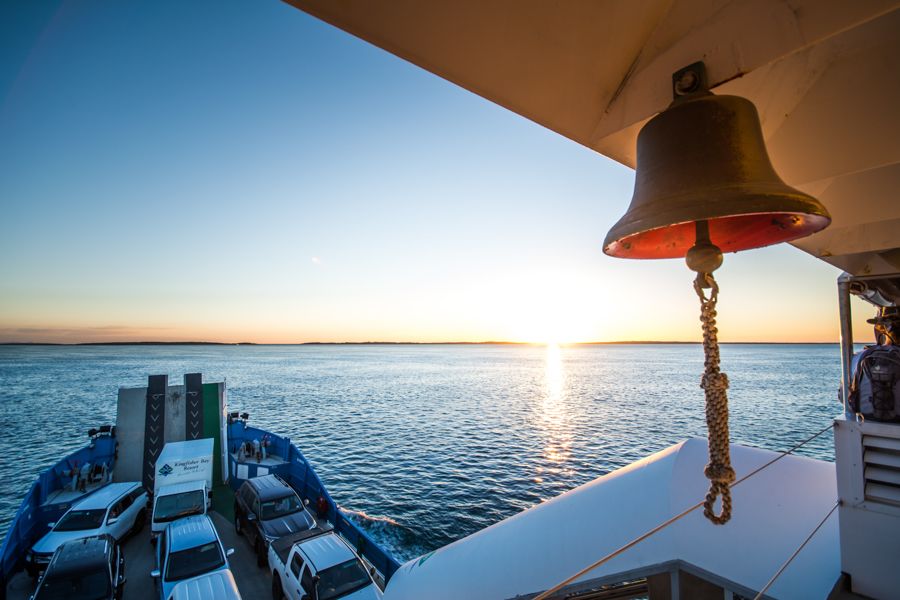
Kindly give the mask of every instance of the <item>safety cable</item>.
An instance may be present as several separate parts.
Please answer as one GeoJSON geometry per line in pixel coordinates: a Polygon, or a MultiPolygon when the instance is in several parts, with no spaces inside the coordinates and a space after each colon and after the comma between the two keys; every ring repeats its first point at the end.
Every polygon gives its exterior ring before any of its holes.
{"type": "Polygon", "coordinates": [[[803,542],[772,577],[754,598],[754,600],[761,600],[765,593],[802,550],[806,545],[824,524],[841,503],[838,499],[827,514],[803,542]]]}
{"type": "MultiPolygon", "coordinates": [[[[602,565],[685,516],[705,504],[705,499],[689,507],[680,513],[660,524],[597,561],[581,570],[560,583],[536,596],[531,600],[546,600],[553,594],[572,582],[589,572],[602,565]]],[[[833,428],[833,423],[791,448],[783,452],[776,457],[732,483],[729,487],[734,487],[758,473],[833,428]]]]}

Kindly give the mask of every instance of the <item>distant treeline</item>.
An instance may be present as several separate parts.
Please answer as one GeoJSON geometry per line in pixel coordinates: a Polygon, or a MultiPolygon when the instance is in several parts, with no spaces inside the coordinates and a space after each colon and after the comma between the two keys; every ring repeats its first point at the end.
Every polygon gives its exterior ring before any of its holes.
{"type": "MultiPolygon", "coordinates": [[[[308,342],[263,344],[252,342],[239,342],[235,343],[225,342],[193,341],[110,341],[103,342],[58,343],[48,342],[0,342],[0,346],[123,346],[146,345],[174,345],[178,346],[195,345],[218,345],[222,346],[247,345],[288,346],[320,345],[324,346],[343,345],[507,345],[538,346],[547,345],[540,343],[493,341],[471,342],[401,342],[379,341],[351,342],[308,342]]],[[[673,345],[700,344],[700,341],[658,341],[636,340],[627,341],[563,343],[558,345],[565,346],[622,345],[673,345]]],[[[720,344],[763,344],[767,345],[826,344],[834,344],[838,342],[720,342],[720,344]]]]}

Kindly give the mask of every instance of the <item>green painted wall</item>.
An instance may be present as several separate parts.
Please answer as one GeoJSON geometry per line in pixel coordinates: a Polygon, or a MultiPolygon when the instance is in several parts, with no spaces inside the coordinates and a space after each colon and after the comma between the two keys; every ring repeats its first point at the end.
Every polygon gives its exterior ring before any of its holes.
{"type": "Polygon", "coordinates": [[[214,438],[213,461],[213,485],[217,486],[223,483],[222,472],[222,453],[221,422],[220,383],[204,383],[202,387],[203,393],[203,417],[202,434],[204,438],[214,438]]]}

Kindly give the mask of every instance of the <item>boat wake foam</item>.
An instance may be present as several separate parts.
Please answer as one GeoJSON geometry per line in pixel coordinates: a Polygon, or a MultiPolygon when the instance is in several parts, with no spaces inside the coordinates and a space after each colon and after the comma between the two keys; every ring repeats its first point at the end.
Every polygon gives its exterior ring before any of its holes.
{"type": "Polygon", "coordinates": [[[431,549],[422,545],[420,537],[410,528],[387,516],[370,515],[361,510],[356,510],[345,507],[339,506],[340,510],[348,517],[354,521],[362,528],[380,545],[387,550],[402,563],[410,559],[425,553],[431,549]]]}
{"type": "Polygon", "coordinates": [[[343,506],[339,506],[339,509],[344,513],[350,516],[356,517],[365,521],[374,522],[381,522],[398,527],[402,527],[399,523],[389,517],[383,516],[372,516],[360,510],[359,511],[347,508],[343,506]]]}

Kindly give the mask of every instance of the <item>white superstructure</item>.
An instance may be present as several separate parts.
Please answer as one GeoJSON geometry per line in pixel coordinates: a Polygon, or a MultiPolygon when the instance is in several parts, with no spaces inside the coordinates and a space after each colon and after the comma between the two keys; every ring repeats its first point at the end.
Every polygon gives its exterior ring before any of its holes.
{"type": "Polygon", "coordinates": [[[900,555],[900,425],[874,422],[858,422],[851,417],[838,419],[835,424],[837,479],[841,502],[840,513],[841,570],[850,577],[855,592],[874,598],[892,598],[900,594],[900,569],[896,568],[900,555]]]}
{"type": "MultiPolygon", "coordinates": [[[[703,499],[709,484],[702,472],[708,458],[705,440],[691,439],[607,475],[402,566],[387,586],[384,600],[431,599],[505,599],[543,591],[703,499]]],[[[753,597],[834,505],[837,498],[834,464],[789,455],[733,488],[736,509],[731,522],[721,527],[710,524],[699,509],[582,578],[568,592],[658,575],[667,579],[689,573],[718,586],[720,599],[725,590],[753,597]]],[[[840,575],[837,513],[833,514],[799,557],[771,588],[770,596],[780,598],[826,598],[840,575]]],[[[779,456],[769,451],[732,446],[732,459],[739,478],[779,456]]]]}

